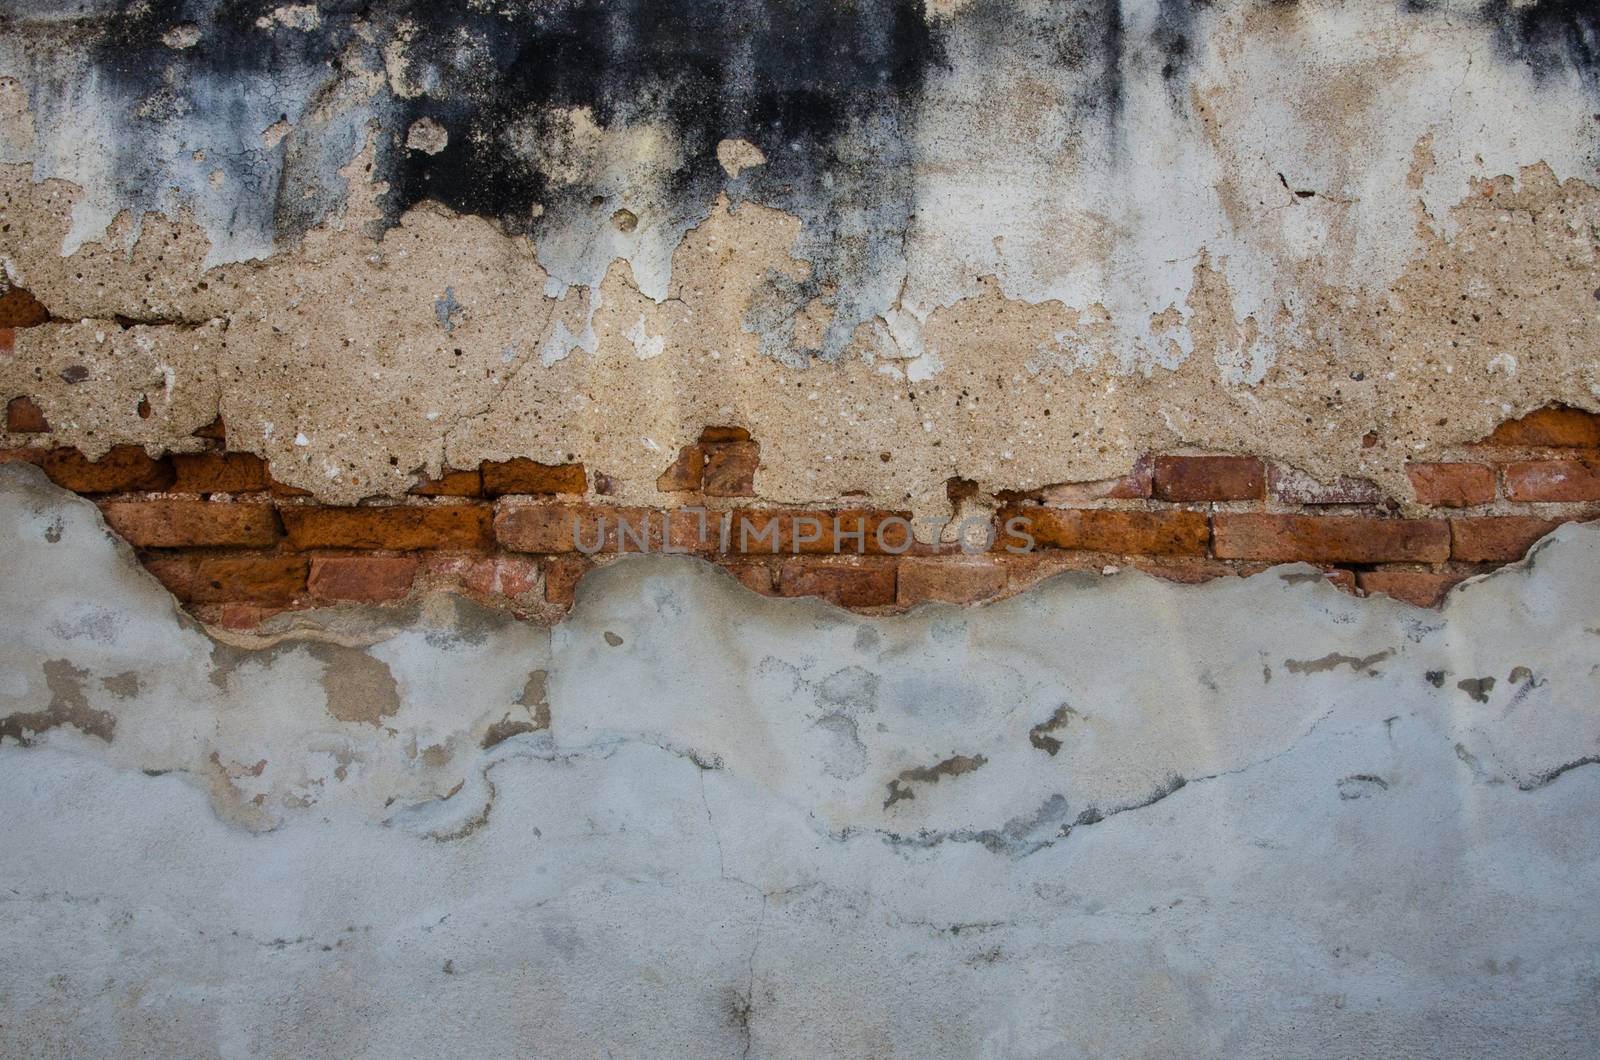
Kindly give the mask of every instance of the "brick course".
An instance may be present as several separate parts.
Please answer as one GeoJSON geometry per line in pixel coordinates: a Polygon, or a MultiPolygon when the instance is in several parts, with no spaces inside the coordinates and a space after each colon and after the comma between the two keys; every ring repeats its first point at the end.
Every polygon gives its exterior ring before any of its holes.
{"type": "Polygon", "coordinates": [[[145,499],[132,501],[104,501],[99,505],[108,525],[136,547],[153,548],[212,547],[216,546],[271,547],[280,537],[277,514],[271,505],[262,503],[215,502],[191,499],[145,499]]]}
{"type": "Polygon", "coordinates": [[[491,514],[488,506],[469,504],[441,504],[425,506],[358,507],[348,508],[284,507],[279,511],[292,549],[339,548],[387,550],[452,549],[487,548],[491,542],[491,514]]]}
{"type": "MultiPolygon", "coordinates": [[[[914,541],[909,512],[844,506],[771,507],[738,502],[753,495],[761,449],[742,427],[708,427],[664,472],[656,488],[685,495],[673,510],[601,503],[617,484],[576,464],[544,465],[525,458],[444,472],[438,480],[420,480],[400,502],[326,508],[304,491],[278,483],[255,455],[214,450],[152,458],[137,446],[122,445],[93,462],[71,449],[0,450],[0,460],[34,463],[59,484],[96,498],[109,526],[134,545],[153,576],[207,619],[245,628],[287,608],[347,600],[382,603],[404,599],[416,589],[466,591],[543,621],[571,605],[583,574],[628,552],[691,552],[719,565],[753,592],[822,598],[848,608],[905,608],[927,601],[972,604],[1016,593],[1050,574],[1134,569],[1184,584],[1258,573],[1279,562],[1310,561],[1339,587],[1433,607],[1461,579],[1521,558],[1532,543],[1563,522],[1600,516],[1600,417],[1570,409],[1545,409],[1503,426],[1488,439],[1406,468],[1416,495],[1403,510],[1370,480],[1351,476],[1327,481],[1249,456],[1159,455],[1141,458],[1124,477],[988,495],[979,482],[952,479],[948,492],[958,516],[985,522],[992,536],[988,552],[914,541]]],[[[226,434],[219,419],[195,435],[215,445],[226,434]]],[[[29,426],[26,408],[12,403],[7,426],[29,426]]]]}
{"type": "Polygon", "coordinates": [[[1287,562],[1299,560],[1334,563],[1442,562],[1450,557],[1450,533],[1448,523],[1441,520],[1407,520],[1364,517],[1327,517],[1241,513],[1220,513],[1213,517],[1214,554],[1220,558],[1287,562]]]}

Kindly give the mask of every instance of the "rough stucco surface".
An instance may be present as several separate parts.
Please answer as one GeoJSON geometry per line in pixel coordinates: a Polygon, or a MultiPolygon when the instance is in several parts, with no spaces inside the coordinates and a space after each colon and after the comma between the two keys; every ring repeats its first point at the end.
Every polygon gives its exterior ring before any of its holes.
{"type": "Polygon", "coordinates": [[[338,502],[403,492],[416,472],[519,456],[580,461],[607,474],[619,499],[653,501],[656,476],[705,423],[740,423],[764,442],[761,496],[795,502],[847,495],[937,513],[953,475],[999,490],[1120,475],[1138,453],[1191,446],[1269,455],[1324,478],[1358,474],[1408,498],[1402,464],[1549,401],[1599,409],[1600,275],[1595,259],[1600,96],[1596,16],[1586,3],[1090,0],[1080,3],[575,3],[437,10],[433,5],[89,4],[69,19],[42,3],[0,3],[0,248],[8,281],[33,291],[59,322],[18,332],[15,358],[0,363],[0,392],[33,396],[63,443],[97,454],[118,441],[180,447],[220,410],[233,447],[268,456],[278,479],[338,502]]]}
{"type": "Polygon", "coordinates": [[[486,1054],[1053,1056],[1591,1055],[1600,1049],[1600,934],[1589,908],[1600,881],[1600,716],[1594,711],[1600,529],[1568,524],[1517,565],[1458,587],[1440,614],[1340,594],[1302,566],[1191,588],[1126,574],[1099,581],[1063,577],[999,605],[866,619],[810,602],[761,599],[698,561],[651,556],[620,562],[586,580],[571,617],[549,630],[439,596],[404,614],[354,609],[309,613],[284,637],[219,641],[186,619],[84,502],[18,465],[0,467],[0,610],[30,618],[0,626],[0,794],[8,813],[0,869],[0,1038],[8,1055],[106,1053],[431,1056],[465,1047],[486,1054]]]}

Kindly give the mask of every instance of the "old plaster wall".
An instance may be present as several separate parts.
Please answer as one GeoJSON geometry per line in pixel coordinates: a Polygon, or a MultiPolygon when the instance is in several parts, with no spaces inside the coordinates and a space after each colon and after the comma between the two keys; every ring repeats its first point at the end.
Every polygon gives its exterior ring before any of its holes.
{"type": "Polygon", "coordinates": [[[1304,566],[1193,588],[1128,574],[1066,577],[980,610],[937,605],[887,619],[755,595],[693,558],[630,557],[585,580],[572,616],[551,630],[440,595],[405,613],[342,608],[273,638],[209,634],[187,619],[85,502],[17,464],[0,468],[0,612],[0,674],[0,792],[8,819],[0,875],[0,1038],[8,1055],[383,1055],[984,1056],[1590,1055],[1600,1048],[1600,938],[1590,906],[1600,880],[1595,649],[1600,529],[1570,523],[1516,565],[1458,587],[1440,613],[1343,595],[1304,566]]]}
{"type": "Polygon", "coordinates": [[[789,503],[853,495],[936,513],[952,476],[1000,490],[1119,475],[1137,453],[1191,446],[1271,455],[1323,477],[1357,473],[1408,497],[1402,463],[1548,401],[1600,409],[1593,352],[1600,340],[1595,253],[1600,27],[1591,5],[1569,0],[1392,3],[1147,0],[819,4],[767,0],[509,5],[166,3],[55,5],[9,0],[0,10],[0,249],[7,281],[32,291],[57,322],[18,333],[15,358],[0,361],[0,393],[33,397],[63,443],[97,454],[118,441],[179,448],[221,411],[232,447],[268,456],[278,479],[340,502],[403,492],[417,472],[520,456],[603,469],[622,499],[650,501],[663,464],[707,422],[745,425],[770,448],[761,494],[789,503]]]}
{"type": "MultiPolygon", "coordinates": [[[[303,599],[268,622],[211,628],[180,608],[87,501],[49,484],[28,456],[230,449],[269,461],[252,514],[269,540],[197,540],[139,523],[140,548],[275,547],[283,485],[338,505],[402,496],[424,476],[524,457],[565,468],[608,505],[669,503],[661,475],[707,425],[748,430],[761,444],[748,503],[878,507],[934,516],[1054,484],[1117,478],[1145,453],[1246,453],[1324,484],[1373,479],[1361,526],[1390,527],[1385,498],[1419,515],[1407,461],[1454,460],[1498,423],[1551,403],[1600,411],[1600,16],[1581,0],[973,0],[276,3],[0,0],[0,315],[0,395],[31,403],[0,443],[0,803],[7,809],[0,882],[0,1053],[131,1055],[1059,1056],[1592,1055],[1600,1052],[1597,646],[1600,528],[1569,522],[1518,563],[1458,585],[1438,611],[1342,594],[1306,565],[1186,587],[1137,574],[1065,575],[986,607],[921,606],[895,617],[759,596],[699,559],[623,556],[583,578],[571,614],[543,626],[409,578],[386,608],[303,599]]],[[[1533,444],[1583,483],[1497,507],[1499,463],[1468,507],[1499,527],[1592,515],[1594,437],[1533,444]]],[[[1425,580],[1461,551],[1435,510],[1439,554],[1331,556],[1350,566],[1404,560],[1425,580]]],[[[222,486],[178,498],[176,510],[239,517],[222,486]]],[[[402,552],[468,546],[339,540],[304,547],[402,552]]]]}

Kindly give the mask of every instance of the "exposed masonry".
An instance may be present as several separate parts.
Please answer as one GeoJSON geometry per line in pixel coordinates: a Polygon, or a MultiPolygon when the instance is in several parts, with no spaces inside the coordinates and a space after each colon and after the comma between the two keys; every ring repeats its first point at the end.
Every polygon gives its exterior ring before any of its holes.
{"type": "MultiPolygon", "coordinates": [[[[909,511],[870,509],[839,496],[803,508],[762,502],[760,442],[738,427],[708,427],[663,470],[657,487],[682,503],[661,509],[607,503],[608,480],[576,464],[550,466],[523,459],[492,463],[416,483],[407,499],[332,508],[273,480],[259,457],[224,451],[222,423],[201,431],[206,450],[152,458],[133,446],[118,447],[98,461],[48,446],[0,451],[0,460],[35,462],[59,485],[96,499],[109,525],[136,547],[147,568],[196,613],[227,626],[248,629],[285,612],[341,601],[401,603],[431,589],[452,589],[547,623],[565,613],[584,574],[627,553],[691,554],[719,564],[756,593],[817,597],[860,611],[898,610],[929,600],[972,603],[1010,596],[1062,570],[1113,572],[1127,565],[1172,581],[1199,582],[1298,561],[1315,564],[1332,583],[1357,594],[1383,593],[1424,607],[1437,606],[1454,584],[1522,557],[1530,545],[1562,523],[1600,515],[1600,415],[1552,406],[1503,424],[1483,441],[1407,469],[1422,514],[1408,517],[1370,481],[1349,478],[1327,483],[1251,456],[1155,453],[1117,479],[990,494],[961,479],[948,483],[952,519],[920,520],[909,511]]],[[[48,438],[48,425],[25,398],[8,408],[10,430],[48,438]]]]}
{"type": "Polygon", "coordinates": [[[1129,1055],[1593,1055],[1599,1048],[1592,970],[1600,929],[1587,901],[1600,885],[1594,653],[1600,622],[1600,525],[1562,525],[1522,560],[1457,588],[1438,612],[1340,593],[1307,568],[1184,586],[1138,575],[1057,580],[982,609],[933,605],[895,616],[857,615],[815,600],[768,599],[685,557],[646,556],[598,570],[565,618],[547,627],[448,593],[420,593],[401,607],[320,607],[280,630],[208,630],[181,613],[86,500],[16,462],[0,468],[0,612],[23,618],[0,626],[0,799],[9,813],[0,876],[0,1020],[8,1039],[74,1055],[320,1054],[330,1040],[364,1055],[543,1052],[778,1057],[852,1056],[1129,1055]]]}

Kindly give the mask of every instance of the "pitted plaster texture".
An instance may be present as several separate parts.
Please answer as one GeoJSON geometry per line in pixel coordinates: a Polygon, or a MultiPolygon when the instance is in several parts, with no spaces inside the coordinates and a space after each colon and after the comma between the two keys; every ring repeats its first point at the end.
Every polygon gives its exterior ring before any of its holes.
{"type": "Polygon", "coordinates": [[[201,407],[224,415],[231,445],[270,458],[276,478],[336,502],[402,494],[418,473],[519,456],[579,461],[606,475],[618,500],[653,502],[659,473],[706,423],[738,423],[763,441],[760,495],[784,503],[845,496],[939,514],[952,476],[998,491],[1120,475],[1139,453],[1188,447],[1265,454],[1323,479],[1357,474],[1409,498],[1403,464],[1549,401],[1600,408],[1600,271],[1595,262],[1600,92],[1593,13],[1575,3],[1138,2],[806,5],[738,0],[703,5],[641,2],[456,12],[398,3],[238,19],[208,5],[93,9],[70,21],[21,1],[0,9],[0,249],[7,280],[39,297],[57,322],[21,331],[0,369],[0,396],[30,395],[64,443],[95,453],[121,441],[181,449],[201,407]],[[123,326],[182,330],[152,368],[107,336],[123,326]],[[92,388],[59,376],[63,359],[88,370],[92,388]]]}
{"type": "Polygon", "coordinates": [[[570,618],[548,630],[442,596],[400,614],[348,608],[301,614],[287,633],[265,638],[208,632],[184,616],[85,503],[15,465],[0,468],[0,531],[12,558],[0,572],[0,794],[7,809],[0,1017],[8,1054],[152,1052],[175,1056],[541,1052],[552,1055],[1003,1056],[1587,1055],[1600,1047],[1600,990],[1590,898],[1600,884],[1600,717],[1594,713],[1598,530],[1565,525],[1519,564],[1457,587],[1440,613],[1342,595],[1300,566],[1194,588],[1126,573],[1102,580],[1066,576],[983,609],[929,606],[889,619],[758,597],[697,560],[640,556],[586,578],[570,618]]]}

